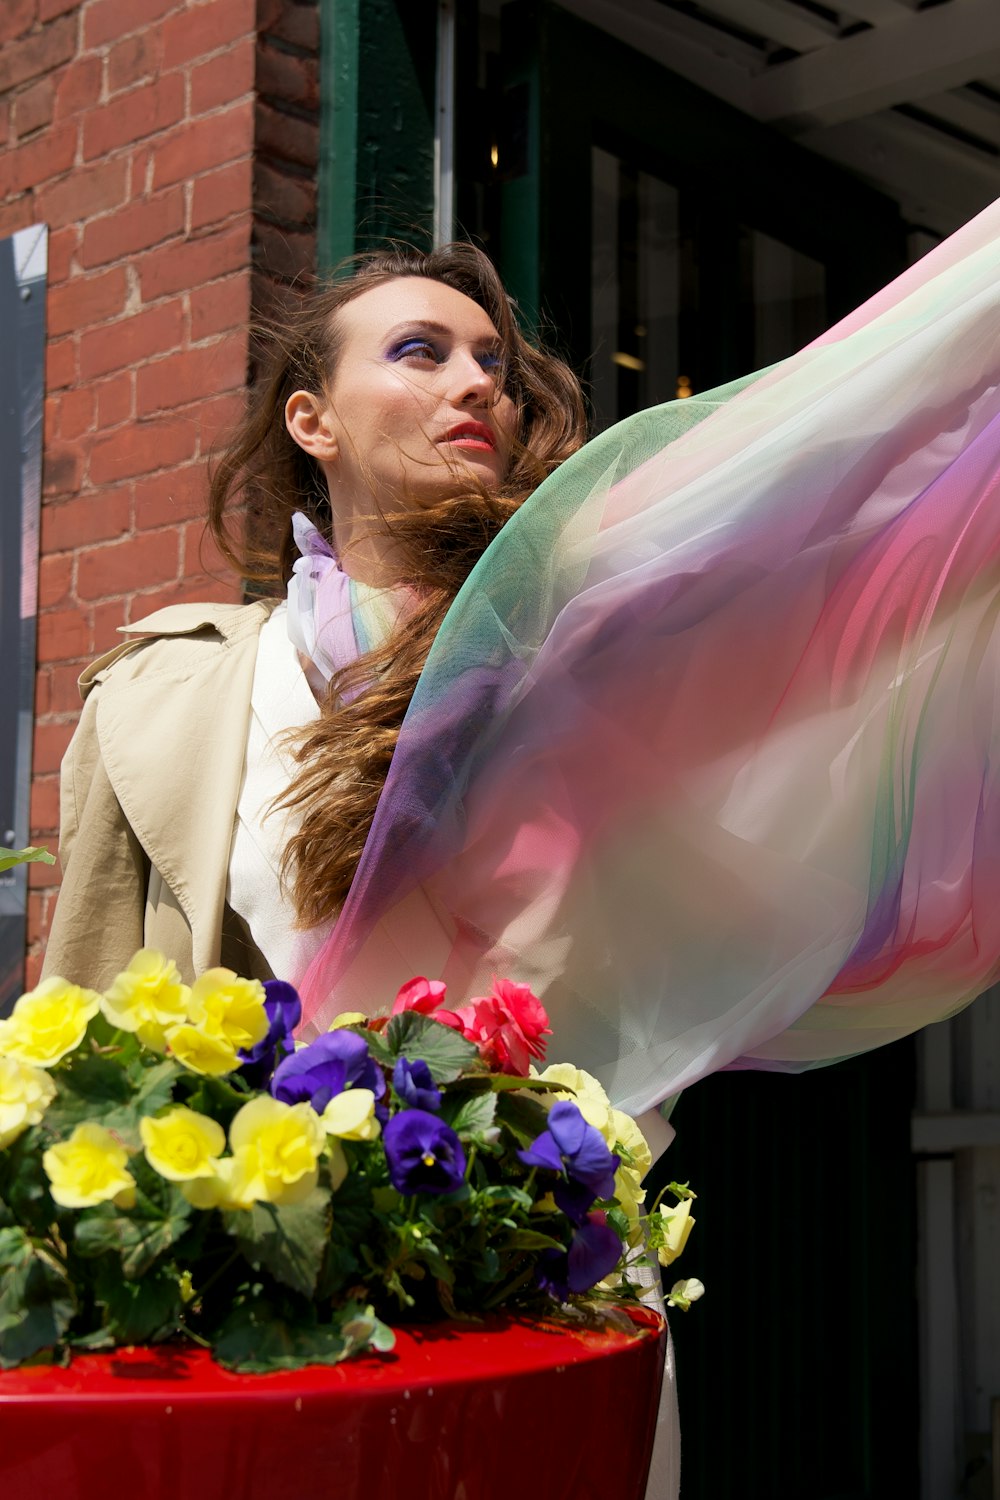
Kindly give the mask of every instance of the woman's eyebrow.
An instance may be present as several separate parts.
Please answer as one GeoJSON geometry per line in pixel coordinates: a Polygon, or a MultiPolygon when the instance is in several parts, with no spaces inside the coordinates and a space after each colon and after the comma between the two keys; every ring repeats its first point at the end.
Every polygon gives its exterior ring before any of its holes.
{"type": "MultiPolygon", "coordinates": [[[[386,340],[390,341],[406,334],[429,333],[454,338],[455,333],[452,327],[430,319],[412,319],[393,326],[385,335],[386,340]]],[[[483,347],[492,349],[502,347],[502,341],[498,335],[492,334],[471,341],[483,347]]]]}

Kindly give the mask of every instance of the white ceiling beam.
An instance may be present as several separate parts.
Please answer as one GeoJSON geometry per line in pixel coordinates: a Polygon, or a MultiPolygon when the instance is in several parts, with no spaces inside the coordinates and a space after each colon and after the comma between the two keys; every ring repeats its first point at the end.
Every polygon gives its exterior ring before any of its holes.
{"type": "Polygon", "coordinates": [[[626,9],[618,0],[560,0],[561,7],[602,31],[746,113],[750,108],[749,87],[752,75],[766,65],[763,52],[744,41],[721,32],[682,13],[669,10],[657,0],[631,0],[626,9]]]}
{"type": "Polygon", "coordinates": [[[803,9],[782,0],[701,0],[701,8],[705,13],[717,15],[778,46],[791,49],[801,54],[829,45],[838,36],[838,28],[803,9]]]}
{"type": "Polygon", "coordinates": [[[915,7],[909,0],[836,0],[835,7],[842,17],[867,22],[873,25],[890,24],[913,16],[915,7]]]}
{"type": "Polygon", "coordinates": [[[911,102],[983,77],[1000,67],[1000,4],[995,0],[951,0],[891,26],[879,27],[844,38],[821,50],[769,68],[750,84],[751,111],[759,120],[779,122],[786,126],[832,124],[864,116],[898,103],[911,102]]]}

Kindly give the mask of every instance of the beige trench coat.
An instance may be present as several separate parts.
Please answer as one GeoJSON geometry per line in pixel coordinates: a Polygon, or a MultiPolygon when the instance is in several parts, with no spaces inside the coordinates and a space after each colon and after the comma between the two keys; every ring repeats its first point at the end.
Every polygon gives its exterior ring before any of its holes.
{"type": "Polygon", "coordinates": [[[247,606],[171,605],[124,630],[130,638],[93,663],[79,680],[85,708],[62,766],[60,849],[63,879],[43,970],[94,988],[105,988],[140,946],[156,948],[175,959],[186,981],[220,962],[246,975],[272,977],[243,924],[226,906],[225,895],[236,805],[241,784],[259,631],[274,605],[261,601],[247,606]]]}

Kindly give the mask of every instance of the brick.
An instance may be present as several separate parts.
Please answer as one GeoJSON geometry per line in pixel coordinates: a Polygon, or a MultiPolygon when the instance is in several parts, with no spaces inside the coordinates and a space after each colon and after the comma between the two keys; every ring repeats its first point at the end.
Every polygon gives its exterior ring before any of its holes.
{"type": "Polygon", "coordinates": [[[67,14],[15,41],[7,42],[0,52],[0,94],[21,83],[46,74],[72,58],[76,50],[76,18],[67,14]]]}
{"type": "Polygon", "coordinates": [[[66,603],[70,597],[73,567],[72,557],[67,556],[42,556],[39,562],[38,577],[38,606],[40,610],[66,603]]]}
{"type": "MultiPolygon", "coordinates": [[[[33,990],[41,982],[43,953],[30,953],[25,956],[25,992],[33,990]]],[[[31,885],[30,872],[37,866],[29,865],[29,886],[31,885]]]]}
{"type": "Polygon", "coordinates": [[[256,130],[257,150],[277,159],[290,161],[308,169],[314,169],[318,161],[319,131],[318,120],[308,120],[278,109],[259,99],[256,109],[256,130]]]}
{"type": "Polygon", "coordinates": [[[48,180],[70,169],[75,159],[77,146],[77,127],[73,124],[65,124],[44,132],[35,139],[18,147],[16,151],[7,151],[0,159],[0,191],[5,195],[36,188],[48,180]]]}
{"type": "Polygon", "coordinates": [[[253,176],[251,159],[247,159],[195,178],[193,183],[189,224],[192,231],[214,224],[250,209],[253,203],[252,182],[253,176]]]}
{"type": "Polygon", "coordinates": [[[84,45],[88,50],[104,46],[134,32],[143,30],[177,7],[178,0],[142,0],[140,5],[134,0],[92,0],[84,12],[84,45]]]}
{"type": "Polygon", "coordinates": [[[245,409],[245,394],[240,392],[216,397],[199,403],[191,413],[191,420],[196,425],[199,437],[199,455],[207,458],[221,442],[229,440],[245,409]]]}
{"type": "Polygon", "coordinates": [[[55,664],[47,671],[48,697],[51,712],[55,714],[69,714],[80,711],[81,697],[78,682],[80,671],[79,662],[68,665],[55,664]]]}
{"type": "Polygon", "coordinates": [[[186,63],[233,44],[240,38],[254,33],[256,25],[255,0],[209,0],[209,3],[191,4],[187,9],[164,22],[162,66],[166,69],[186,63]]]}
{"type": "Polygon", "coordinates": [[[80,259],[86,269],[108,264],[153,245],[158,245],[169,238],[182,232],[184,224],[184,196],[182,188],[175,188],[151,198],[139,200],[94,220],[85,226],[80,259]]]}
{"type": "MultiPolygon", "coordinates": [[[[45,935],[44,915],[45,892],[39,891],[29,893],[27,908],[27,940],[29,945],[45,935]]],[[[44,830],[45,825],[37,822],[32,814],[31,822],[32,832],[44,830]]],[[[52,778],[47,778],[38,785],[47,785],[52,778]]],[[[34,800],[34,786],[31,793],[34,800]]]]}
{"type": "Polygon", "coordinates": [[[200,573],[213,580],[224,583],[233,577],[233,570],[219,550],[203,518],[187,524],[184,530],[184,541],[182,578],[190,578],[200,573]]]}
{"type": "Polygon", "coordinates": [[[31,786],[30,803],[30,822],[32,829],[51,831],[57,829],[59,824],[59,778],[55,775],[36,776],[31,786]]]}
{"type": "Polygon", "coordinates": [[[103,77],[102,60],[98,57],[89,56],[74,59],[59,77],[56,87],[55,106],[55,119],[64,119],[89,109],[97,103],[101,95],[103,77]]]}
{"type": "Polygon", "coordinates": [[[126,623],[128,618],[128,606],[126,598],[119,598],[95,605],[92,611],[92,637],[90,656],[94,657],[105,652],[121,642],[122,638],[117,632],[120,626],[126,623]]]}
{"type": "Polygon", "coordinates": [[[203,516],[207,510],[208,492],[208,480],[204,465],[199,462],[174,469],[166,473],[152,475],[136,481],[134,507],[136,531],[143,531],[203,516]]]}
{"type": "Polygon", "coordinates": [[[137,414],[142,417],[156,411],[182,406],[224,391],[242,388],[246,380],[247,366],[246,340],[232,335],[217,343],[194,349],[187,349],[145,365],[137,372],[136,395],[137,414]]]}
{"type": "Polygon", "coordinates": [[[96,385],[97,411],[96,424],[99,431],[114,427],[131,418],[134,410],[133,401],[134,377],[132,371],[124,371],[96,385]]]}
{"type": "Polygon", "coordinates": [[[231,329],[246,330],[250,316],[250,275],[244,272],[218,282],[192,290],[189,297],[190,325],[190,338],[193,343],[231,329]]]}
{"type": "Polygon", "coordinates": [[[316,111],[319,106],[319,73],[318,58],[289,52],[269,45],[263,39],[257,50],[256,88],[262,97],[316,111]]]}
{"type": "Polygon", "coordinates": [[[48,328],[51,335],[57,335],[103,323],[123,312],[128,292],[125,266],[116,266],[106,271],[88,276],[78,276],[53,288],[49,297],[47,313],[48,328]]]}
{"type": "Polygon", "coordinates": [[[34,711],[35,717],[40,717],[49,712],[52,697],[51,686],[51,671],[47,668],[43,668],[35,673],[35,692],[34,711]]]}
{"type": "Polygon", "coordinates": [[[80,339],[80,377],[85,380],[117,370],[127,369],[154,355],[170,351],[180,344],[183,334],[183,304],[179,297],[167,302],[83,333],[80,339]]]}
{"type": "Polygon", "coordinates": [[[207,602],[239,604],[243,602],[242,583],[231,570],[226,578],[212,577],[200,573],[159,589],[134,596],[130,618],[133,623],[154,612],[169,605],[207,602]]]}
{"type": "Polygon", "coordinates": [[[108,104],[91,112],[85,117],[83,127],[83,157],[87,160],[102,156],[114,149],[168,129],[183,118],[185,107],[185,84],[181,73],[173,73],[153,83],[141,84],[127,93],[118,95],[108,104]]]}
{"type": "Polygon", "coordinates": [[[5,5],[0,11],[0,44],[6,44],[30,30],[36,21],[37,13],[37,0],[5,0],[5,5]]]}
{"type": "Polygon", "coordinates": [[[89,386],[68,391],[59,398],[59,434],[61,439],[72,440],[78,438],[93,428],[95,403],[93,390],[89,386]]]}
{"type": "Polygon", "coordinates": [[[314,225],[316,221],[316,182],[314,176],[299,176],[277,169],[273,165],[257,160],[254,165],[254,206],[258,212],[283,225],[314,225]]]}
{"type": "Polygon", "coordinates": [[[35,776],[49,772],[57,772],[72,736],[73,724],[59,721],[44,723],[35,723],[34,730],[32,767],[35,776]]]}
{"type": "Polygon", "coordinates": [[[107,212],[124,203],[127,195],[128,165],[122,158],[87,166],[77,167],[70,176],[40,189],[36,200],[40,216],[53,225],[67,225],[107,212]]]}
{"type": "Polygon", "coordinates": [[[10,131],[10,106],[7,98],[0,101],[0,146],[6,144],[10,131]]]}
{"type": "MultiPolygon", "coordinates": [[[[69,277],[79,238],[78,229],[74,223],[50,231],[48,242],[48,280],[50,288],[54,288],[69,277]]],[[[53,219],[38,206],[39,219],[46,219],[52,225],[53,219]]],[[[36,206],[39,202],[39,195],[35,194],[36,206]]],[[[51,336],[51,325],[49,331],[51,336]]]]}
{"type": "Polygon", "coordinates": [[[318,52],[320,43],[319,10],[315,0],[260,0],[258,7],[258,32],[263,35],[276,37],[292,46],[308,52],[318,52]]]}
{"type": "Polygon", "coordinates": [[[205,116],[185,125],[165,139],[157,148],[154,165],[154,185],[158,188],[180,181],[185,181],[199,173],[239,159],[250,154],[254,143],[253,101],[247,100],[210,116],[205,116]]]}
{"type": "Polygon", "coordinates": [[[161,531],[147,533],[82,551],[77,558],[77,591],[80,599],[105,599],[111,596],[129,594],[146,587],[152,587],[177,579],[180,537],[176,528],[161,531]]]}
{"type": "Polygon", "coordinates": [[[131,485],[104,489],[99,493],[91,493],[58,505],[45,505],[42,510],[41,545],[43,554],[69,553],[78,548],[99,542],[117,539],[129,531],[131,514],[131,485]]]}
{"type": "Polygon", "coordinates": [[[0,236],[6,236],[35,223],[35,216],[32,195],[24,194],[5,203],[0,203],[0,236]]]}
{"type": "Polygon", "coordinates": [[[190,115],[194,117],[228,104],[254,90],[255,50],[253,37],[246,36],[222,53],[191,69],[190,80],[190,115]]]}
{"type": "Polygon", "coordinates": [[[75,10],[80,6],[82,0],[38,0],[38,15],[40,21],[45,22],[59,16],[75,10]]]}
{"type": "Polygon", "coordinates": [[[50,123],[53,117],[55,86],[52,77],[46,77],[16,96],[14,103],[14,124],[16,136],[20,139],[50,123]]]}
{"type": "Polygon", "coordinates": [[[148,303],[170,293],[198,286],[249,265],[250,257],[250,222],[248,214],[242,222],[200,237],[187,239],[182,243],[150,251],[137,260],[137,268],[143,301],[148,303]]]}
{"type": "Polygon", "coordinates": [[[79,491],[83,467],[83,454],[79,444],[60,443],[47,445],[43,460],[43,494],[48,495],[72,494],[79,491]]]}
{"type": "Polygon", "coordinates": [[[138,32],[111,47],[107,56],[107,84],[109,92],[113,94],[131,86],[143,79],[153,78],[158,73],[161,48],[159,28],[154,26],[146,30],[138,32]]]}
{"type": "Polygon", "coordinates": [[[258,266],[262,272],[290,281],[311,275],[315,268],[316,251],[315,232],[275,226],[262,219],[258,219],[255,225],[255,237],[258,266]]]}
{"type": "Polygon", "coordinates": [[[153,473],[194,458],[198,433],[196,421],[192,417],[179,415],[138,422],[124,427],[95,442],[91,452],[90,465],[90,481],[96,485],[153,473]]]}
{"type": "Polygon", "coordinates": [[[56,662],[83,658],[89,653],[91,641],[90,627],[85,614],[78,609],[45,611],[38,616],[38,631],[37,654],[39,663],[56,662]]]}
{"type": "Polygon", "coordinates": [[[71,338],[59,340],[49,340],[46,349],[46,389],[57,390],[73,384],[76,380],[77,362],[77,353],[75,340],[71,338]]]}

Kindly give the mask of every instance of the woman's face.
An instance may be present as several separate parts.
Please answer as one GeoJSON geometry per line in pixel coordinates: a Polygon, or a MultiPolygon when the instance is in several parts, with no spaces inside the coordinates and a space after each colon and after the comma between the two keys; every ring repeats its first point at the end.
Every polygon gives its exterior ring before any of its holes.
{"type": "MultiPolygon", "coordinates": [[[[488,314],[472,300],[443,283],[419,277],[406,277],[380,284],[359,295],[335,314],[341,345],[325,402],[318,401],[315,418],[322,451],[313,450],[329,483],[334,516],[340,521],[392,507],[430,505],[469,488],[470,480],[495,489],[507,472],[517,413],[514,402],[496,389],[502,350],[499,335],[488,314]]],[[[293,437],[308,448],[296,426],[296,393],[285,412],[293,437]]]]}

